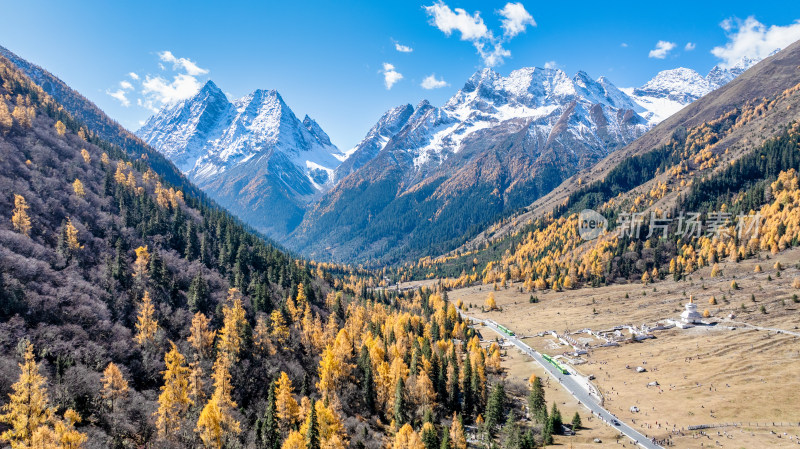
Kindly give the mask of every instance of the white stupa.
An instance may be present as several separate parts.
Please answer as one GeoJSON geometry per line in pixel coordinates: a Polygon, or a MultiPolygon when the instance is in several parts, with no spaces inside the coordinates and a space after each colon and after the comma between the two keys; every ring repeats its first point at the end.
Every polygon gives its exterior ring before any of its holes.
{"type": "Polygon", "coordinates": [[[700,323],[702,319],[702,315],[697,311],[697,305],[693,302],[693,298],[690,297],[690,301],[685,305],[685,309],[681,316],[681,321],[686,324],[693,324],[700,323]]]}

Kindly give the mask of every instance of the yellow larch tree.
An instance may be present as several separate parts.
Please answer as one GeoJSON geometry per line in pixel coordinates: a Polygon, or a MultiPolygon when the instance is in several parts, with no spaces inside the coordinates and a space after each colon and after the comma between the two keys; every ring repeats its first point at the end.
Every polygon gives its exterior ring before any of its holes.
{"type": "Polygon", "coordinates": [[[286,309],[289,314],[290,322],[293,323],[297,322],[300,318],[300,313],[302,313],[302,309],[298,308],[295,303],[295,302],[290,295],[286,300],[286,309]]]}
{"type": "Polygon", "coordinates": [[[80,180],[76,178],[74,182],[72,184],[74,193],[78,196],[81,197],[85,197],[86,192],[83,184],[80,180]]]}
{"type": "Polygon", "coordinates": [[[6,131],[10,129],[13,125],[13,121],[12,116],[4,99],[0,98],[0,130],[4,130],[6,131]]]}
{"type": "Polygon", "coordinates": [[[9,403],[3,406],[0,421],[10,427],[0,435],[0,441],[8,443],[12,449],[26,449],[34,447],[33,442],[34,435],[41,426],[47,429],[54,423],[54,410],[50,406],[46,386],[46,379],[39,371],[39,367],[34,358],[33,347],[30,342],[26,342],[23,362],[19,366],[21,370],[19,380],[13,385],[9,403]]]}
{"type": "Polygon", "coordinates": [[[216,333],[217,332],[209,328],[210,319],[205,316],[202,312],[197,312],[193,317],[190,329],[190,335],[187,340],[195,350],[197,357],[202,358],[206,357],[210,355],[216,333]]]}
{"type": "Polygon", "coordinates": [[[55,124],[55,128],[59,136],[64,136],[66,132],[66,127],[59,119],[55,124]]]}
{"type": "Polygon", "coordinates": [[[142,282],[146,281],[148,274],[148,268],[150,261],[150,254],[148,250],[148,246],[141,246],[135,249],[136,258],[134,262],[134,269],[133,275],[137,278],[141,280],[142,282]]]}
{"type": "Polygon", "coordinates": [[[424,449],[425,447],[420,437],[407,422],[406,424],[401,427],[396,434],[391,448],[394,449],[424,449]]]}
{"type": "MultiPolygon", "coordinates": [[[[319,437],[322,448],[327,442],[331,445],[342,444],[346,444],[346,433],[341,418],[330,404],[326,406],[322,400],[317,400],[314,404],[316,415],[319,437]]],[[[308,420],[306,420],[300,429],[300,434],[307,435],[308,427],[308,420]]]]}
{"type": "Polygon", "coordinates": [[[496,301],[493,293],[490,293],[485,302],[485,305],[488,310],[491,311],[495,310],[497,307],[496,301]]]}
{"type": "Polygon", "coordinates": [[[64,419],[55,421],[55,438],[56,444],[52,447],[59,449],[79,449],[88,440],[87,436],[76,429],[74,425],[81,422],[80,416],[74,409],[67,409],[64,414],[64,419]]]}
{"type": "Polygon", "coordinates": [[[463,426],[460,420],[454,412],[452,423],[450,429],[449,435],[450,441],[450,445],[451,449],[467,449],[467,443],[465,435],[463,426]]]}
{"type": "Polygon", "coordinates": [[[15,206],[11,220],[14,228],[18,232],[27,236],[30,236],[31,226],[31,221],[27,211],[29,207],[24,197],[20,195],[14,194],[14,202],[15,206]]]}
{"type": "Polygon", "coordinates": [[[233,401],[232,396],[233,389],[232,378],[229,369],[231,362],[225,358],[228,356],[225,352],[218,355],[214,365],[212,377],[214,381],[214,395],[224,408],[233,409],[236,407],[236,403],[233,401]]]}
{"type": "Polygon", "coordinates": [[[225,353],[221,353],[215,362],[213,375],[215,390],[201,412],[195,429],[206,448],[220,449],[226,446],[226,442],[229,437],[237,435],[241,432],[240,424],[233,415],[236,405],[231,396],[232,392],[231,376],[228,368],[230,364],[225,353]]]}
{"type": "Polygon", "coordinates": [[[286,345],[289,337],[289,329],[284,318],[282,313],[278,310],[274,310],[270,315],[271,325],[271,335],[276,345],[284,350],[288,349],[286,345]]]}
{"type": "Polygon", "coordinates": [[[124,184],[131,189],[135,190],[137,187],[137,182],[136,177],[133,171],[130,171],[126,179],[124,184]]]}
{"type": "Polygon", "coordinates": [[[275,354],[276,350],[271,340],[270,335],[269,326],[265,317],[260,315],[256,321],[256,325],[253,331],[253,344],[258,354],[262,355],[271,356],[275,354]]]}
{"type": "Polygon", "coordinates": [[[276,383],[276,409],[280,427],[284,430],[289,428],[299,421],[299,406],[293,395],[294,394],[292,383],[287,374],[282,371],[276,383]]]}
{"type": "Polygon", "coordinates": [[[299,309],[304,309],[306,304],[307,304],[308,298],[305,292],[305,288],[303,284],[299,282],[298,287],[298,291],[296,300],[296,304],[299,309]]]}
{"type": "Polygon", "coordinates": [[[301,327],[301,341],[304,346],[309,349],[313,349],[314,347],[316,338],[314,324],[314,317],[309,304],[306,302],[304,309],[300,327],[301,327]]]}
{"type": "Polygon", "coordinates": [[[134,338],[137,343],[142,346],[149,342],[151,343],[154,341],[156,333],[158,329],[158,324],[155,318],[155,310],[150,296],[149,291],[145,291],[139,310],[136,326],[136,334],[134,338]]]}
{"type": "Polygon", "coordinates": [[[337,435],[335,435],[330,438],[326,440],[322,441],[321,449],[346,449],[349,447],[346,440],[342,438],[337,435]]]}
{"type": "Polygon", "coordinates": [[[501,357],[500,350],[499,346],[495,343],[493,343],[489,351],[489,356],[486,360],[486,366],[496,373],[499,373],[501,369],[501,357]]]}
{"type": "Polygon", "coordinates": [[[14,109],[12,116],[16,119],[20,126],[27,128],[31,127],[32,123],[32,119],[28,112],[28,108],[23,105],[17,105],[14,109]]]}
{"type": "Polygon", "coordinates": [[[231,364],[237,362],[242,346],[242,335],[244,331],[246,323],[245,316],[245,311],[242,305],[242,301],[237,289],[231,288],[229,291],[228,299],[223,306],[223,326],[218,335],[217,349],[227,355],[226,360],[231,364]]]}
{"type": "Polygon", "coordinates": [[[128,169],[124,162],[119,161],[116,166],[116,170],[114,176],[115,182],[122,185],[125,185],[127,178],[125,171],[128,169]]]}
{"type": "Polygon", "coordinates": [[[127,396],[129,391],[129,387],[128,383],[117,365],[113,363],[109,363],[103,373],[101,396],[110,403],[111,414],[115,412],[115,405],[127,396]]]}
{"type": "Polygon", "coordinates": [[[78,232],[77,230],[71,221],[72,220],[68,217],[65,225],[64,232],[65,234],[67,247],[72,251],[78,250],[83,248],[78,239],[78,232]]]}
{"type": "Polygon", "coordinates": [[[189,396],[190,369],[187,365],[185,357],[179,352],[177,346],[170,341],[171,349],[164,356],[166,368],[163,372],[164,384],[161,388],[161,392],[158,399],[159,407],[156,413],[156,426],[161,438],[173,440],[178,436],[184,416],[193,402],[189,396]]]}
{"type": "Polygon", "coordinates": [[[147,168],[149,169],[143,173],[142,176],[143,183],[149,185],[153,182],[151,181],[158,179],[157,175],[151,168],[147,168]]]}
{"type": "Polygon", "coordinates": [[[301,432],[297,431],[291,431],[281,446],[281,449],[306,449],[306,441],[305,437],[301,432]]]}
{"type": "Polygon", "coordinates": [[[205,384],[203,378],[204,375],[202,367],[199,360],[192,361],[189,366],[190,371],[189,384],[189,396],[196,405],[205,398],[204,386],[205,384]]]}
{"type": "Polygon", "coordinates": [[[338,332],[339,328],[338,322],[335,313],[330,313],[323,333],[323,340],[322,344],[325,345],[329,344],[333,342],[338,332]]]}
{"type": "Polygon", "coordinates": [[[433,383],[427,373],[424,369],[420,369],[418,375],[415,376],[414,383],[412,390],[412,396],[415,403],[423,408],[433,409],[433,402],[436,396],[436,394],[433,383]]]}
{"type": "Polygon", "coordinates": [[[87,440],[87,436],[76,429],[75,424],[81,421],[79,414],[72,409],[67,409],[64,415],[64,420],[56,419],[53,428],[46,426],[41,426],[37,428],[32,437],[32,444],[25,448],[48,449],[80,449],[87,440]]]}
{"type": "Polygon", "coordinates": [[[335,400],[337,387],[340,383],[343,375],[342,360],[337,357],[332,347],[328,345],[322,354],[318,371],[320,381],[316,384],[324,401],[330,401],[335,400]]]}
{"type": "Polygon", "coordinates": [[[82,149],[81,150],[81,155],[86,164],[91,162],[91,156],[89,152],[84,148],[82,149]]]}

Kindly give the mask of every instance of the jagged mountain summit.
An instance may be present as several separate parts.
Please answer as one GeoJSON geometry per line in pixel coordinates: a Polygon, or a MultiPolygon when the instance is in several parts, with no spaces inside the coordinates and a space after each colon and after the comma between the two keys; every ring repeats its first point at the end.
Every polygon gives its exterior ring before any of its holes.
{"type": "Polygon", "coordinates": [[[760,61],[759,59],[744,57],[735,64],[727,69],[718,65],[713,67],[705,77],[694,70],[681,67],[659,72],[656,76],[640,87],[621,89],[642,109],[636,109],[652,125],[656,125],[694,101],[723,86],[760,61]]]}
{"type": "Polygon", "coordinates": [[[300,222],[306,205],[332,186],[334,171],[345,157],[316,122],[307,116],[301,121],[286,104],[276,90],[257,90],[242,98],[231,101],[212,81],[208,81],[198,93],[191,98],[166,107],[150,118],[136,134],[145,141],[166,155],[199,186],[213,198],[261,231],[279,239],[300,222]]]}
{"type": "Polygon", "coordinates": [[[414,168],[423,175],[429,171],[435,169],[451,155],[459,152],[463,145],[481,131],[483,135],[490,133],[489,129],[514,121],[529,122],[531,133],[536,137],[537,145],[545,146],[553,143],[550,133],[558,124],[558,133],[567,130],[570,137],[584,142],[599,152],[605,152],[618,141],[629,141],[645,130],[645,123],[633,111],[637,106],[629,97],[604,78],[593,80],[582,71],[571,78],[558,69],[526,68],[512,72],[507,78],[490,69],[485,69],[475,73],[455,95],[440,109],[425,101],[420,102],[416,108],[406,105],[388,111],[370,131],[362,142],[348,153],[348,160],[336,171],[339,179],[355,170],[349,168],[363,166],[365,161],[374,157],[391,142],[395,148],[402,148],[412,160],[414,168]]]}
{"type": "Polygon", "coordinates": [[[443,107],[437,107],[424,100],[415,107],[404,105],[387,112],[337,170],[338,183],[307,212],[303,222],[289,237],[287,244],[313,257],[340,260],[398,260],[423,254],[432,248],[451,245],[495,217],[508,213],[544,194],[580,167],[587,167],[616,149],[631,142],[648,129],[647,121],[636,112],[637,104],[605,78],[593,79],[583,72],[570,76],[558,69],[527,68],[514,71],[506,78],[488,68],[475,73],[443,107]]]}
{"type": "Polygon", "coordinates": [[[335,181],[337,182],[361,167],[372,159],[382,150],[392,137],[400,131],[414,112],[414,106],[407,104],[393,108],[386,112],[370,130],[362,141],[352,149],[346,152],[347,159],[337,168],[335,175],[335,181]]]}

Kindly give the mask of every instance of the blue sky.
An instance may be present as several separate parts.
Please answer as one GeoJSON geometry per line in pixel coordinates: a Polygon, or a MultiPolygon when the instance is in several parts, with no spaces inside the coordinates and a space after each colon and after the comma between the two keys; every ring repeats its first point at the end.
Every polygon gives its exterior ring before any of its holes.
{"type": "Polygon", "coordinates": [[[4,18],[0,33],[0,44],[54,73],[132,131],[164,102],[189,95],[192,88],[210,79],[235,99],[257,88],[277,89],[300,119],[305,113],[314,117],[343,151],[357,143],[387,108],[427,99],[437,106],[443,104],[471,74],[490,63],[503,76],[520,67],[554,65],[571,75],[582,69],[593,77],[606,76],[619,87],[639,86],[661,70],[684,66],[705,74],[713,65],[744,55],[762,53],[773,44],[800,38],[800,4],[793,2],[642,2],[488,1],[337,1],[279,2],[120,1],[56,2],[0,0],[4,18]],[[435,74],[433,81],[422,88],[423,80],[435,74]],[[403,53],[396,44],[408,47],[403,53]],[[396,79],[388,90],[387,81],[396,79]],[[482,57],[476,46],[485,49],[482,57]]]}

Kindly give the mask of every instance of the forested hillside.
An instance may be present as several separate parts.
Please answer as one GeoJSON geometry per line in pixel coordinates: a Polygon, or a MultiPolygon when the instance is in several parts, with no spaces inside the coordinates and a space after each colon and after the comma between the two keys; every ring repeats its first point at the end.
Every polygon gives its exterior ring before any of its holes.
{"type": "Polygon", "coordinates": [[[149,147],[142,141],[108,116],[94,104],[61,80],[46,70],[21,58],[4,47],[0,46],[0,54],[19,69],[26,76],[49,95],[73,117],[89,127],[97,136],[105,141],[123,148],[131,157],[136,158],[145,155],[148,159],[149,166],[167,181],[177,186],[185,192],[198,197],[203,197],[202,191],[190,183],[179,170],[160,153],[149,147]]]}
{"type": "Polygon", "coordinates": [[[0,443],[15,448],[197,447],[298,448],[466,448],[466,425],[475,424],[478,438],[510,448],[530,448],[559,431],[560,414],[548,415],[540,386],[531,390],[536,420],[526,423],[499,380],[500,347],[482,342],[443,294],[426,290],[392,293],[374,287],[376,280],[366,271],[296,260],[259,238],[222,210],[167,181],[152,168],[147,154],[110,144],[73,116],[5,59],[0,60],[0,292],[0,443]]]}

